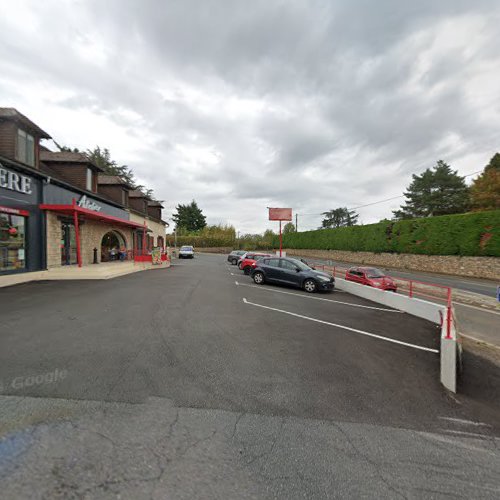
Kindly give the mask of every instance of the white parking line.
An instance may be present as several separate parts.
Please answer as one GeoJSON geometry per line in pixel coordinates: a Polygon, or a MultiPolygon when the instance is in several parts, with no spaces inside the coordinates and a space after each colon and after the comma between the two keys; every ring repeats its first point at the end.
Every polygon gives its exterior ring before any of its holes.
{"type": "Polygon", "coordinates": [[[239,286],[245,286],[259,289],[265,291],[290,295],[308,299],[324,301],[333,303],[337,303],[354,307],[376,310],[384,311],[394,313],[403,313],[402,311],[394,309],[376,307],[350,303],[336,300],[317,297],[279,290],[267,288],[261,286],[244,284],[237,281],[234,283],[239,286]]]}
{"type": "Polygon", "coordinates": [[[394,339],[382,336],[368,332],[345,326],[310,317],[287,311],[251,302],[244,297],[242,301],[246,304],[286,314],[303,319],[331,326],[349,331],[370,337],[416,349],[439,354],[438,350],[404,342],[394,339]]]}
{"type": "Polygon", "coordinates": [[[490,437],[488,435],[470,432],[460,431],[445,429],[438,429],[448,434],[459,436],[477,438],[484,439],[488,439],[489,441],[490,437]]]}
{"type": "Polygon", "coordinates": [[[439,416],[438,418],[444,420],[446,420],[450,422],[462,425],[477,426],[491,427],[491,425],[485,423],[467,420],[458,418],[448,417],[439,416]]]}

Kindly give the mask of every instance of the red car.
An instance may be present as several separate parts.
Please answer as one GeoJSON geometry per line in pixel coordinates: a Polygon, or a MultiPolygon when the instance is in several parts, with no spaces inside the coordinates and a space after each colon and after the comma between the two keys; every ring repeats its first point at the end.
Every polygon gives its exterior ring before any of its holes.
{"type": "Polygon", "coordinates": [[[239,269],[243,270],[246,275],[250,274],[251,271],[255,268],[257,261],[265,257],[272,257],[272,254],[256,253],[248,253],[238,264],[239,269]]]}
{"type": "Polygon", "coordinates": [[[397,285],[392,278],[386,275],[379,269],[367,267],[352,267],[347,270],[345,277],[346,280],[384,290],[397,292],[397,285]]]}

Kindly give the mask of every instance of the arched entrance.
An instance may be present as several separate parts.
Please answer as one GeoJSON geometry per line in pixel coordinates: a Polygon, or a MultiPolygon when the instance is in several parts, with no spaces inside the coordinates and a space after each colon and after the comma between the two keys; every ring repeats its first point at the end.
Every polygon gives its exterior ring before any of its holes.
{"type": "Polygon", "coordinates": [[[126,241],[122,234],[117,231],[113,230],[106,233],[103,237],[101,243],[101,261],[105,262],[117,260],[124,260],[126,257],[126,252],[127,248],[126,245],[126,241]]]}

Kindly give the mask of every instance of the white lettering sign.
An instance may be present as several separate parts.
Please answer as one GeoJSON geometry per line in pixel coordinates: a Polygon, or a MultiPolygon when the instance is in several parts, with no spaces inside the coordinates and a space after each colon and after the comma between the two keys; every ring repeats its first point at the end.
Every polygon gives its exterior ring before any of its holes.
{"type": "Polygon", "coordinates": [[[90,199],[85,195],[83,195],[80,199],[78,203],[79,207],[99,212],[100,210],[101,212],[102,207],[92,200],[90,199]]]}
{"type": "Polygon", "coordinates": [[[31,178],[11,171],[5,168],[0,163],[0,187],[3,188],[19,192],[25,194],[32,194],[31,183],[31,178]]]}

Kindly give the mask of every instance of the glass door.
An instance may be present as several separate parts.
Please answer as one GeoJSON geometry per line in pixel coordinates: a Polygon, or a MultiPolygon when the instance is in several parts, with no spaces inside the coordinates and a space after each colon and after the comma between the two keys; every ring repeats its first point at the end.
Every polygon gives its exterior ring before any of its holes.
{"type": "Polygon", "coordinates": [[[69,222],[61,222],[61,265],[71,265],[77,263],[76,240],[76,236],[75,229],[73,224],[69,222]]]}

